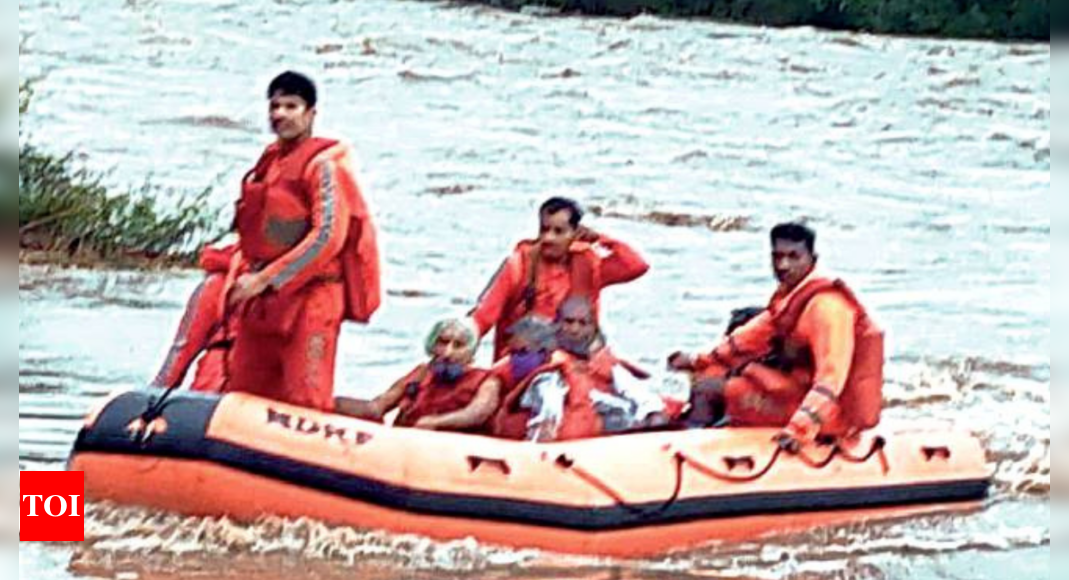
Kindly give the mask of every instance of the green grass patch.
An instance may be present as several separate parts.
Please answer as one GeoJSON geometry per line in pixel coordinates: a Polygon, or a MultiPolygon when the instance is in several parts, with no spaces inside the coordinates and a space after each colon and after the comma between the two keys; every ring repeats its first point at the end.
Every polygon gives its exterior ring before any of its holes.
{"type": "MultiPolygon", "coordinates": [[[[192,263],[199,243],[216,239],[222,234],[217,214],[210,209],[211,188],[191,193],[164,189],[150,184],[124,192],[111,191],[102,183],[101,176],[77,165],[72,154],[59,155],[43,150],[26,140],[20,146],[18,163],[19,185],[18,201],[20,253],[27,261],[55,261],[94,265],[178,265],[192,263]]],[[[20,141],[23,117],[30,107],[32,91],[24,82],[20,87],[20,141]]]]}

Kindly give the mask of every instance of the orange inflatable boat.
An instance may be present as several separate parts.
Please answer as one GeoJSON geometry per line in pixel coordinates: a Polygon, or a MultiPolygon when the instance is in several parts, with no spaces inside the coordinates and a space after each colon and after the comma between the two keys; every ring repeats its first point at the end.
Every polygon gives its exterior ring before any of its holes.
{"type": "Polygon", "coordinates": [[[778,450],[772,430],[715,430],[648,433],[552,444],[514,442],[467,435],[401,429],[293,407],[245,395],[209,396],[182,392],[161,403],[158,392],[137,391],[118,395],[88,417],[71,456],[70,469],[85,472],[86,497],[201,516],[227,516],[244,522],[268,515],[307,517],[334,524],[415,534],[443,540],[473,537],[487,544],[545,549],[554,552],[629,557],[650,556],[724,540],[750,540],[768,533],[953,506],[968,506],[987,495],[993,475],[980,442],[969,434],[942,429],[869,433],[847,445],[816,445],[795,456],[778,450]]]}

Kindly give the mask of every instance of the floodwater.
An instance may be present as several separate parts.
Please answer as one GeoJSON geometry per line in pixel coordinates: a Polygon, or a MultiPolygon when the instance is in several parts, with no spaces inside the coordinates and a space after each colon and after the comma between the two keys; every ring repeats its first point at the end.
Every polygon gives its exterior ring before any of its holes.
{"type": "MultiPolygon", "coordinates": [[[[117,186],[153,182],[185,192],[217,185],[210,210],[227,224],[237,181],[268,139],[262,91],[272,75],[287,67],[310,72],[321,84],[320,132],[348,138],[360,153],[366,190],[383,233],[389,300],[374,325],[345,329],[338,383],[341,394],[372,395],[417,362],[421,335],[436,318],[465,310],[518,238],[534,233],[534,208],[550,192],[577,196],[593,211],[590,225],[638,246],[655,266],[650,276],[606,294],[606,326],[617,351],[655,367],[673,349],[710,347],[733,307],[763,302],[773,287],[767,263],[766,228],[788,218],[806,218],[819,229],[822,263],[855,286],[892,334],[887,422],[941,421],[978,432],[999,472],[993,498],[977,511],[828,529],[708,548],[651,561],[622,562],[497,549],[470,540],[449,543],[301,522],[266,520],[251,526],[108,506],[90,506],[84,545],[19,545],[20,577],[37,579],[110,578],[610,579],[785,578],[1037,579],[1050,577],[1050,46],[897,39],[799,29],[782,31],[643,17],[631,20],[557,18],[427,2],[308,0],[19,0],[20,75],[38,79],[35,104],[26,124],[35,143],[75,154],[117,186]]],[[[19,268],[19,469],[61,469],[86,408],[115,389],[143,385],[153,376],[197,276],[196,272],[138,273],[19,268]]]]}

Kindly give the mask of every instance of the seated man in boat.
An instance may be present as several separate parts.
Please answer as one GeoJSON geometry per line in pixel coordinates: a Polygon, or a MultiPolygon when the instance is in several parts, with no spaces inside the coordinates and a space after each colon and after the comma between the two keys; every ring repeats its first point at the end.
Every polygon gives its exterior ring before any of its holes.
{"type": "Polygon", "coordinates": [[[579,439],[666,425],[669,421],[665,414],[665,402],[639,382],[649,378],[648,374],[614,355],[598,328],[593,307],[588,299],[574,296],[563,303],[557,317],[557,350],[546,365],[536,371],[507,397],[494,420],[494,434],[499,437],[543,442],[579,439]]]}
{"type": "Polygon", "coordinates": [[[480,298],[472,314],[481,337],[495,328],[494,361],[499,360],[507,354],[508,330],[517,322],[530,314],[553,320],[564,299],[570,296],[584,296],[591,302],[596,318],[600,294],[603,288],[632,281],[644,275],[650,268],[642,257],[628,245],[582,226],[583,211],[575,201],[563,198],[551,198],[539,210],[540,229],[537,239],[520,242],[496,274],[480,298]]]}
{"type": "Polygon", "coordinates": [[[766,310],[732,333],[710,353],[699,355],[673,354],[668,361],[672,370],[689,372],[704,398],[718,398],[726,411],[726,425],[752,427],[784,427],[778,441],[787,449],[796,449],[820,436],[843,437],[877,425],[881,412],[884,355],[883,335],[850,289],[843,283],[817,274],[816,234],[803,224],[781,224],[772,230],[772,264],[779,286],[766,310]],[[762,360],[775,352],[777,369],[762,360]]]}
{"type": "Polygon", "coordinates": [[[390,387],[385,393],[370,401],[362,401],[338,397],[334,412],[363,419],[381,422],[392,410],[399,410],[394,426],[422,429],[473,432],[481,432],[485,418],[481,422],[468,419],[463,411],[472,403],[490,372],[476,367],[473,363],[478,344],[478,336],[468,320],[448,319],[435,324],[425,342],[425,351],[430,360],[420,364],[390,387]]]}
{"type": "MultiPolygon", "coordinates": [[[[703,377],[695,376],[692,385],[688,408],[680,419],[680,425],[686,428],[726,427],[730,425],[730,420],[727,414],[722,394],[723,390],[723,379],[718,377],[703,377]]],[[[737,330],[764,313],[765,307],[746,307],[732,311],[725,333],[726,338],[737,330]]],[[[779,352],[775,351],[754,362],[787,373],[794,372],[794,365],[779,352]]],[[[804,383],[810,380],[810,375],[804,371],[797,380],[804,383]]],[[[738,376],[738,372],[732,372],[730,377],[738,376]]]]}

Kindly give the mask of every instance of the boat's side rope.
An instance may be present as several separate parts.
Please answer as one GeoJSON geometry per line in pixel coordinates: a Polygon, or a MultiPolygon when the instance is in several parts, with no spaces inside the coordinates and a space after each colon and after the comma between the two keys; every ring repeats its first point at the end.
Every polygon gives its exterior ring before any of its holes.
{"type": "MultiPolygon", "coordinates": [[[[828,467],[839,457],[846,462],[854,464],[864,464],[879,454],[883,473],[888,473],[890,469],[885,450],[887,443],[886,439],[882,437],[875,437],[868,452],[862,456],[856,456],[851,454],[839,445],[834,445],[825,459],[817,460],[802,452],[790,453],[807,466],[815,470],[822,470],[828,467]]],[[[722,472],[700,462],[680,452],[686,463],[700,473],[712,478],[731,483],[748,483],[756,481],[767,475],[786,451],[781,447],[777,447],[765,468],[750,475],[743,476],[722,472]]]]}
{"type": "Polygon", "coordinates": [[[618,506],[626,510],[633,515],[643,519],[649,519],[660,515],[672,507],[678,500],[682,492],[684,476],[685,461],[681,454],[676,453],[674,457],[676,476],[676,482],[674,490],[670,497],[662,505],[649,508],[643,508],[630,503],[618,492],[601,479],[576,464],[575,460],[565,455],[559,456],[556,461],[557,466],[572,473],[613,500],[618,506]]]}
{"type": "Polygon", "coordinates": [[[867,453],[862,456],[854,456],[839,445],[833,446],[827,458],[818,461],[802,452],[791,453],[778,445],[765,467],[747,475],[739,475],[722,472],[697,460],[678,450],[673,456],[676,472],[676,485],[672,494],[662,505],[651,508],[643,508],[628,502],[624,496],[603,480],[576,464],[575,460],[566,455],[560,455],[555,462],[558,467],[574,474],[592,487],[609,497],[620,507],[640,518],[647,519],[661,515],[679,501],[682,491],[685,470],[687,466],[708,477],[730,483],[750,483],[760,480],[769,473],[785,453],[795,456],[804,464],[815,470],[822,470],[826,468],[838,458],[853,464],[865,464],[878,454],[885,474],[889,472],[889,465],[885,451],[887,441],[882,437],[876,437],[867,453]]]}
{"type": "Polygon", "coordinates": [[[869,451],[863,456],[858,457],[852,455],[842,448],[838,448],[839,452],[838,454],[844,461],[854,464],[864,464],[871,460],[874,456],[878,456],[880,460],[882,469],[884,474],[890,473],[890,466],[886,451],[887,442],[885,438],[881,437],[875,437],[869,451]]]}
{"type": "Polygon", "coordinates": [[[748,475],[737,475],[730,473],[721,472],[696,460],[682,452],[676,454],[681,457],[685,463],[698,472],[709,477],[731,483],[751,483],[759,480],[768,474],[778,461],[781,455],[786,451],[781,447],[777,446],[768,463],[764,468],[748,475]]]}

